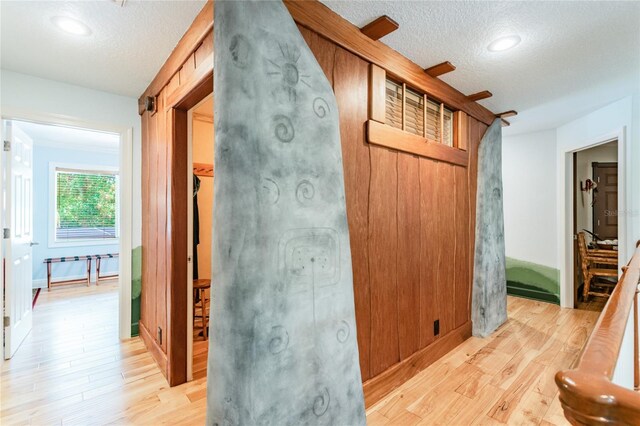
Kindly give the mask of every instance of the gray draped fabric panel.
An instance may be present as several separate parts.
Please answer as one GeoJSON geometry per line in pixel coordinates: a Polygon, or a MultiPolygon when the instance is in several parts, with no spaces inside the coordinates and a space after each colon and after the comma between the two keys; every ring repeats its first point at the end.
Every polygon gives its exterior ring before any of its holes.
{"type": "Polygon", "coordinates": [[[329,83],[282,2],[215,1],[215,58],[214,81],[215,111],[215,193],[213,243],[213,282],[207,394],[207,423],[211,425],[303,424],[326,425],[362,425],[366,424],[357,346],[352,274],[337,105],[329,83]]]}
{"type": "Polygon", "coordinates": [[[474,271],[472,298],[472,309],[471,316],[473,324],[473,335],[483,337],[488,335],[494,331],[507,320],[506,268],[504,234],[504,226],[502,172],[502,140],[500,119],[496,119],[486,132],[480,143],[478,157],[475,246],[474,271]]]}

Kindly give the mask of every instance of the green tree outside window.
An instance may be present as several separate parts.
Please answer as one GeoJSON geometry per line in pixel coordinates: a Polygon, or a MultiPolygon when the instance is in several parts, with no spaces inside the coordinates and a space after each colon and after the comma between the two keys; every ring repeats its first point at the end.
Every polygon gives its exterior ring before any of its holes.
{"type": "Polygon", "coordinates": [[[117,190],[117,176],[113,174],[61,171],[57,171],[56,176],[56,239],[79,239],[116,238],[117,190]]]}

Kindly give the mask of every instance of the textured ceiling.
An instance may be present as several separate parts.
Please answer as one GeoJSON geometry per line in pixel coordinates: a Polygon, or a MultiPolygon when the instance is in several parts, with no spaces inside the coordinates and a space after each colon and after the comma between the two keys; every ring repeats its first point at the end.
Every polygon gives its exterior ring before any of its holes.
{"type": "Polygon", "coordinates": [[[43,124],[20,121],[14,121],[15,125],[25,132],[33,141],[35,145],[40,145],[58,147],[62,147],[100,152],[112,152],[117,153],[119,145],[119,135],[111,133],[94,131],[71,127],[43,124]]]}
{"type": "MultiPolygon", "coordinates": [[[[520,114],[510,120],[513,124],[506,134],[554,127],[640,89],[640,2],[497,2],[403,1],[322,1],[355,25],[361,26],[386,13],[400,23],[400,29],[381,40],[424,68],[449,59],[458,69],[441,78],[464,93],[491,90],[495,97],[480,102],[495,112],[516,109],[520,114]],[[515,33],[522,37],[522,43],[513,50],[497,53],[487,51],[486,46],[498,36],[515,33]]],[[[123,8],[108,0],[95,1],[0,1],[1,39],[0,64],[2,68],[137,98],[147,86],[204,4],[204,0],[160,1],[128,0],[123,8]],[[60,32],[50,23],[50,17],[60,15],[75,17],[89,25],[94,33],[87,37],[76,37],[60,32]]]]}
{"type": "Polygon", "coordinates": [[[3,69],[24,73],[136,98],[144,91],[204,4],[204,0],[158,1],[128,0],[123,8],[109,0],[94,1],[0,1],[1,25],[0,35],[1,39],[0,64],[3,69]],[[85,37],[72,35],[61,32],[50,21],[51,17],[60,15],[75,18],[87,24],[92,30],[92,35],[85,37]]]}
{"type": "Polygon", "coordinates": [[[516,109],[520,114],[509,119],[513,124],[506,134],[555,127],[598,107],[625,96],[640,88],[640,2],[608,2],[600,1],[560,2],[534,1],[522,2],[381,1],[370,2],[322,0],[328,7],[359,27],[384,14],[399,22],[400,28],[380,40],[424,68],[449,60],[457,67],[455,71],[440,78],[466,94],[487,90],[493,92],[494,97],[480,102],[494,112],[516,109]],[[488,52],[487,47],[495,38],[511,34],[518,34],[523,40],[516,48],[502,52],[488,52]]]}

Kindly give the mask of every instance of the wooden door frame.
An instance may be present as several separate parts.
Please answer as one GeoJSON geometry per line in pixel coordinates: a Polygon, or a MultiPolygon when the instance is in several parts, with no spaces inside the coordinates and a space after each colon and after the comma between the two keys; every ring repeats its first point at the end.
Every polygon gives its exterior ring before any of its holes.
{"type": "Polygon", "coordinates": [[[188,159],[188,111],[213,92],[213,69],[192,85],[179,89],[168,98],[176,100],[166,105],[167,113],[168,136],[170,137],[168,157],[170,161],[169,174],[167,180],[169,187],[168,200],[169,208],[167,215],[167,233],[169,257],[168,272],[170,279],[170,286],[167,291],[168,317],[167,326],[168,330],[167,353],[168,358],[167,379],[172,387],[187,382],[188,344],[188,285],[187,281],[188,255],[188,206],[189,198],[187,193],[188,159]]]}

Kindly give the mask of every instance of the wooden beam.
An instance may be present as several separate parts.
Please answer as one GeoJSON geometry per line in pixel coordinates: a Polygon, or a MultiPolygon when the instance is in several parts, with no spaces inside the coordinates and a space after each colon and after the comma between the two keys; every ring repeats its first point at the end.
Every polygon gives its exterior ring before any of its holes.
{"type": "Polygon", "coordinates": [[[423,70],[431,77],[435,78],[439,76],[453,71],[456,69],[455,66],[448,61],[447,61],[423,70]]]}
{"type": "Polygon", "coordinates": [[[496,116],[505,119],[503,118],[507,118],[515,116],[518,114],[515,110],[510,110],[500,113],[496,114],[496,116]]]}
{"type": "Polygon", "coordinates": [[[454,114],[454,147],[466,151],[468,148],[468,118],[466,114],[462,111],[456,111],[454,114]]]}
{"type": "Polygon", "coordinates": [[[504,119],[501,119],[501,123],[502,127],[506,127],[510,126],[510,122],[504,119]]]}
{"type": "Polygon", "coordinates": [[[367,131],[368,143],[420,156],[437,160],[464,167],[468,167],[469,157],[467,151],[447,146],[437,141],[433,141],[425,138],[396,128],[389,125],[382,124],[372,120],[367,121],[367,131]]]}
{"type": "Polygon", "coordinates": [[[140,97],[138,102],[140,115],[144,112],[144,101],[147,96],[157,96],[162,89],[195,51],[213,28],[213,16],[214,6],[212,0],[208,0],[191,25],[180,40],[160,70],[144,92],[140,97]]]}
{"type": "Polygon", "coordinates": [[[486,90],[480,92],[469,95],[468,98],[470,100],[476,102],[480,100],[492,97],[492,93],[490,91],[486,90]]]}
{"type": "Polygon", "coordinates": [[[365,25],[359,30],[365,35],[373,40],[378,40],[399,28],[399,24],[388,16],[384,15],[365,25]]]}
{"type": "Polygon", "coordinates": [[[462,110],[471,116],[489,126],[495,118],[495,114],[483,106],[469,100],[466,96],[443,81],[433,78],[426,74],[422,68],[389,47],[380,42],[372,40],[363,34],[360,29],[335,13],[323,4],[316,0],[311,0],[302,2],[294,0],[284,0],[285,5],[297,23],[317,33],[365,60],[383,68],[392,75],[400,77],[410,86],[417,90],[428,94],[430,98],[445,102],[450,107],[456,110],[462,110]]]}

